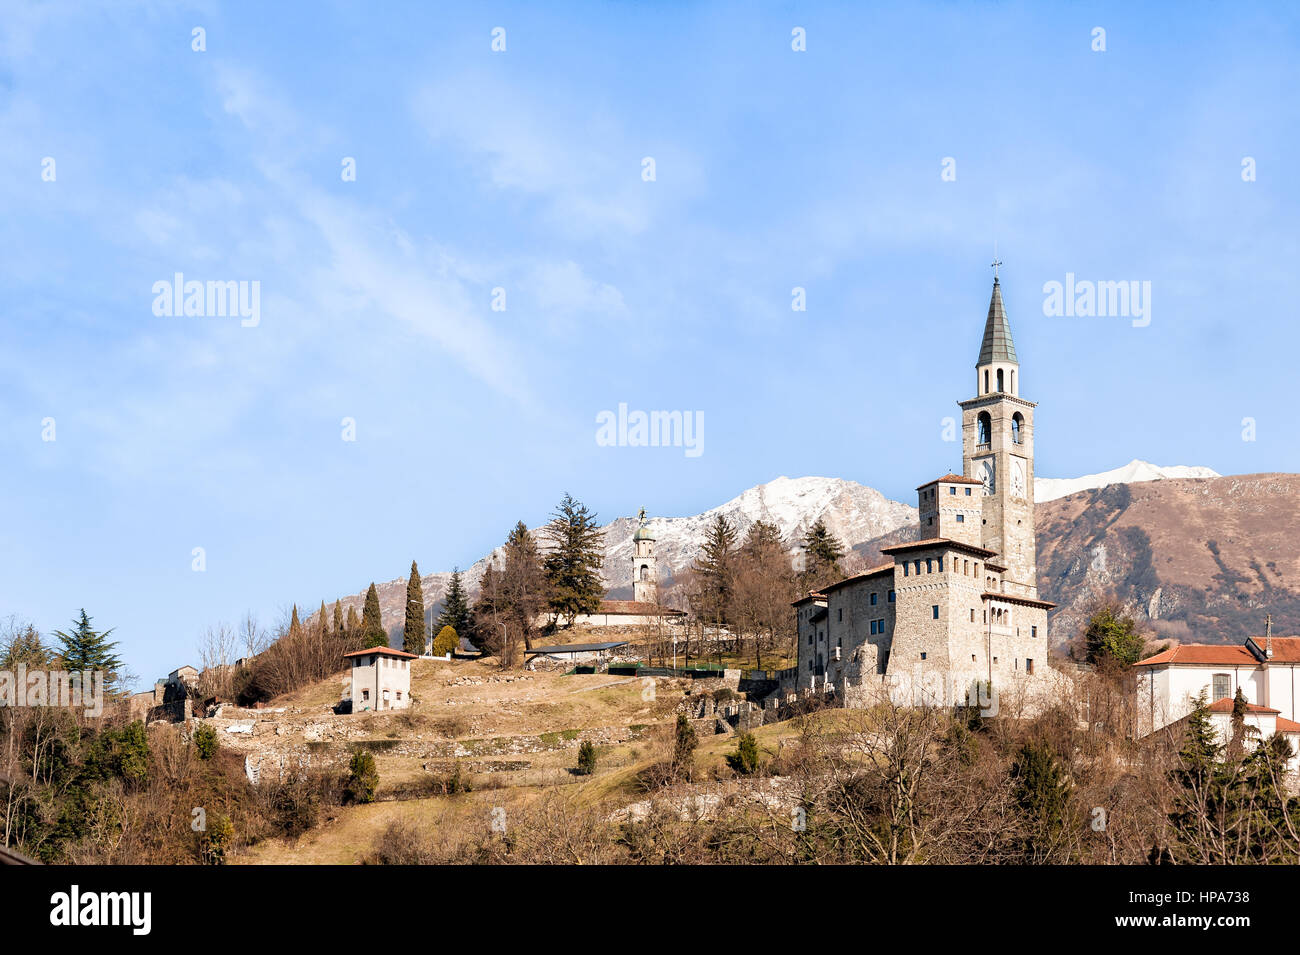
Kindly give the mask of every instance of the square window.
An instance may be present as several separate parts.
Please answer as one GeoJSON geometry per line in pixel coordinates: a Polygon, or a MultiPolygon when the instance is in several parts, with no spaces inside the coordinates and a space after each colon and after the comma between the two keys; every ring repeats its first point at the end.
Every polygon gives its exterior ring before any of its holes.
{"type": "Polygon", "coordinates": [[[1034,671],[1034,662],[1032,658],[1026,658],[1026,672],[1031,675],[1034,671]]]}
{"type": "Polygon", "coordinates": [[[889,590],[887,598],[888,602],[895,602],[895,591],[889,590]]]}
{"type": "Polygon", "coordinates": [[[932,605],[932,619],[939,619],[939,605],[932,605]]]}
{"type": "Polygon", "coordinates": [[[964,514],[956,514],[956,522],[960,523],[964,523],[964,514]]]}
{"type": "Polygon", "coordinates": [[[920,657],[923,661],[924,660],[928,657],[926,652],[921,652],[920,657]]]}
{"type": "Polygon", "coordinates": [[[875,606],[877,603],[878,594],[873,592],[870,596],[870,605],[875,606]]]}
{"type": "Polygon", "coordinates": [[[1036,638],[1037,636],[1037,627],[1034,625],[1031,629],[1031,637],[1036,638]]]}
{"type": "Polygon", "coordinates": [[[965,488],[965,495],[967,496],[971,496],[971,489],[972,488],[969,487],[965,488]]]}
{"type": "Polygon", "coordinates": [[[949,491],[950,495],[956,495],[956,488],[954,487],[949,487],[949,491]]]}

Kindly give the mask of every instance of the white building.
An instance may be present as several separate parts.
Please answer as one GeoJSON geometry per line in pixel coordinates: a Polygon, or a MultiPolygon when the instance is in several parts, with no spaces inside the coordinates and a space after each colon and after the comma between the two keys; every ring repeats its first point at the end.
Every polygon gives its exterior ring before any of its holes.
{"type": "Polygon", "coordinates": [[[1228,713],[1238,688],[1248,703],[1276,714],[1276,722],[1291,732],[1300,731],[1300,637],[1248,637],[1242,645],[1185,644],[1164,651],[1137,663],[1138,680],[1139,728],[1144,735],[1185,718],[1192,710],[1197,697],[1203,695],[1208,703],[1220,706],[1226,701],[1228,713]]]}
{"type": "Polygon", "coordinates": [[[350,652],[343,657],[351,662],[351,690],[352,712],[397,710],[410,707],[410,662],[418,657],[413,654],[386,647],[377,647],[350,652]]]}

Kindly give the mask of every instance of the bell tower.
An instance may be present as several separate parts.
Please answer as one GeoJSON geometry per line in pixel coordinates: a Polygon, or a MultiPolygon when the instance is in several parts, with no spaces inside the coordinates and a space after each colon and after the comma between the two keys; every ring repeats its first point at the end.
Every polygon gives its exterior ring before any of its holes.
{"type": "Polygon", "coordinates": [[[657,579],[654,534],[648,527],[645,508],[639,510],[639,526],[633,536],[633,600],[638,602],[657,603],[657,579]]]}
{"type": "Polygon", "coordinates": [[[1019,364],[1003,302],[997,268],[1001,263],[994,260],[995,278],[977,365],[977,397],[958,403],[963,412],[963,474],[983,483],[982,546],[997,553],[1006,570],[1003,576],[1008,594],[1037,598],[1033,486],[1034,480],[1033,415],[1035,404],[1020,397],[1019,364]]]}

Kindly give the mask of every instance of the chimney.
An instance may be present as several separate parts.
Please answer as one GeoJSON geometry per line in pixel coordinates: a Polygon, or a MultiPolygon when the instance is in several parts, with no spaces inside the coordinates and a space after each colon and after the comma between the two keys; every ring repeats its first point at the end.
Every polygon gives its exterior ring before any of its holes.
{"type": "Polygon", "coordinates": [[[1273,648],[1271,636],[1272,625],[1271,622],[1271,613],[1266,615],[1266,639],[1265,654],[1267,660],[1273,658],[1273,648]]]}

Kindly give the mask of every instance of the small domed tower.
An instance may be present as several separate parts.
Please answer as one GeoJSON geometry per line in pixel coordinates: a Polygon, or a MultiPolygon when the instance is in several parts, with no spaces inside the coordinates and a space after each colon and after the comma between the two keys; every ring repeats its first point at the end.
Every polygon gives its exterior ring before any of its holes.
{"type": "Polygon", "coordinates": [[[639,525],[633,537],[633,600],[640,602],[655,603],[657,599],[656,591],[657,587],[655,548],[655,537],[647,525],[646,511],[643,506],[639,511],[639,525]]]}

